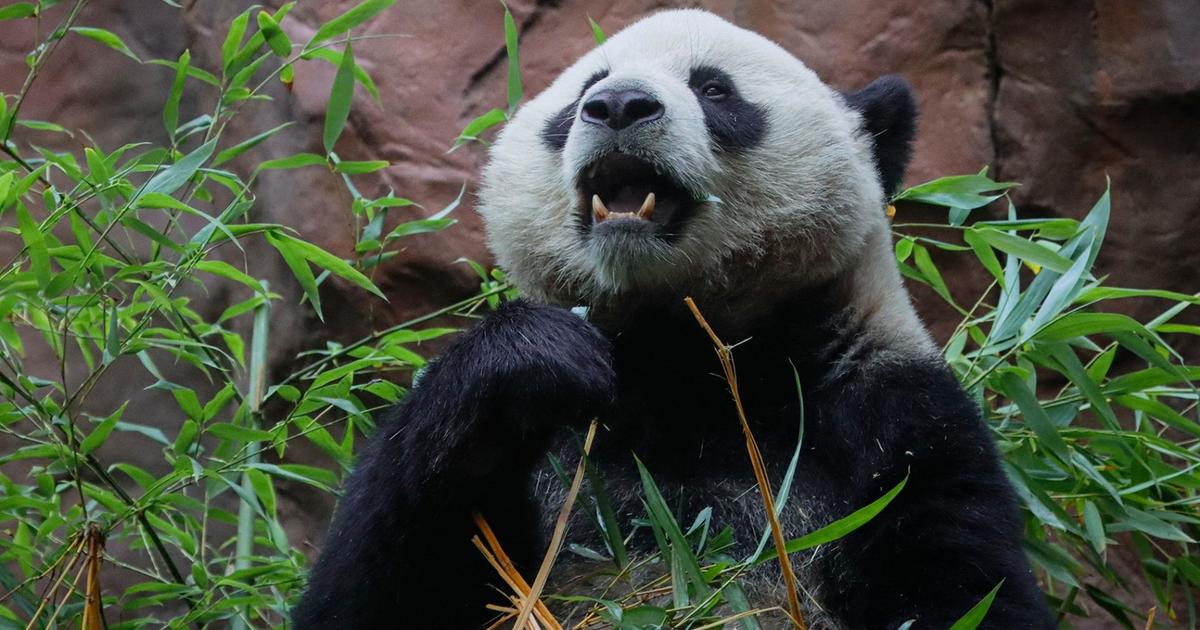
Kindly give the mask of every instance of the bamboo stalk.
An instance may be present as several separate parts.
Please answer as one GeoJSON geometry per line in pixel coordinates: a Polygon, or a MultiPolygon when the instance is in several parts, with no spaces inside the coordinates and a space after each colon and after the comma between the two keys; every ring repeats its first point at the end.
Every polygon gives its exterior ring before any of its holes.
{"type": "MultiPolygon", "coordinates": [[[[473,536],[472,542],[510,588],[522,598],[528,598],[530,591],[530,587],[516,569],[511,560],[503,550],[487,522],[479,514],[475,514],[476,523],[479,527],[488,541],[486,546],[478,536],[473,536]]],[[[554,619],[552,615],[542,602],[538,600],[535,605],[534,613],[548,628],[562,628],[554,619]]],[[[510,616],[515,617],[518,611],[515,603],[510,616]]]]}
{"type": "MultiPolygon", "coordinates": [[[[269,299],[264,299],[254,312],[251,346],[251,360],[246,400],[248,405],[247,422],[251,428],[257,428],[261,423],[261,407],[263,402],[269,331],[269,299]]],[[[240,482],[243,492],[239,501],[235,564],[235,571],[250,568],[253,554],[255,503],[255,490],[248,474],[243,472],[240,482]]],[[[247,446],[247,463],[254,464],[260,461],[261,443],[251,441],[247,446]]],[[[248,607],[244,616],[235,616],[230,621],[231,630],[246,629],[250,611],[248,607]]],[[[270,292],[266,281],[261,281],[264,295],[270,292]]]]}
{"type": "Polygon", "coordinates": [[[561,509],[549,545],[531,589],[530,596],[523,601],[514,628],[522,628],[524,623],[528,619],[535,601],[539,601],[540,594],[545,585],[562,544],[569,516],[579,492],[585,472],[585,464],[597,430],[598,420],[592,419],[584,442],[583,451],[567,496],[561,509]]]}
{"type": "Polygon", "coordinates": [[[87,530],[87,570],[84,612],[81,623],[81,630],[102,630],[105,626],[103,618],[102,599],[99,575],[103,558],[104,540],[104,534],[98,525],[92,524],[87,530]]]}
{"type": "Polygon", "coordinates": [[[800,606],[797,585],[781,526],[776,516],[773,495],[762,456],[747,420],[738,387],[735,368],[730,348],[719,337],[704,317],[690,296],[684,300],[700,326],[712,340],[732,396],[746,442],[746,446],[760,491],[776,549],[788,597],[790,616],[796,629],[807,630],[800,606]]]}

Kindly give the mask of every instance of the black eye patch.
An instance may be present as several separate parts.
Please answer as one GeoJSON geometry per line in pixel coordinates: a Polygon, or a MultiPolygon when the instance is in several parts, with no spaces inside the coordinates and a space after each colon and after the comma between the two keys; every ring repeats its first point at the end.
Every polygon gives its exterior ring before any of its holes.
{"type": "Polygon", "coordinates": [[[565,145],[579,105],[579,100],[594,84],[608,76],[608,70],[602,70],[595,73],[585,82],[576,99],[557,113],[546,123],[541,132],[540,137],[543,143],[553,150],[562,150],[565,145]]]}
{"type": "Polygon", "coordinates": [[[730,76],[719,69],[709,66],[699,66],[692,70],[688,82],[690,89],[695,93],[705,118],[705,123],[710,135],[719,149],[731,152],[750,149],[758,146],[766,132],[766,112],[762,107],[741,98],[730,76]]]}

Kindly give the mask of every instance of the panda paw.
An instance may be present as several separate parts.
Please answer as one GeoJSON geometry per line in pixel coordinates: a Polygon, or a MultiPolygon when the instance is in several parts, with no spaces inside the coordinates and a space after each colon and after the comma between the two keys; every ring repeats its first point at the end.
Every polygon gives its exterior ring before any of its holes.
{"type": "Polygon", "coordinates": [[[616,385],[611,344],[597,328],[567,309],[533,304],[519,300],[506,304],[491,315],[473,332],[470,356],[464,358],[473,365],[491,404],[505,410],[512,420],[525,429],[533,429],[545,423],[555,426],[578,423],[601,414],[615,401],[616,385]]]}

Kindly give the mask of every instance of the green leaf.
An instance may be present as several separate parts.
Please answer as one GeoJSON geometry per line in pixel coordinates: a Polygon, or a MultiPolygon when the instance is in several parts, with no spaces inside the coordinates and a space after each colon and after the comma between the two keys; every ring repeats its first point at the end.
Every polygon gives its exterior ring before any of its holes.
{"type": "Polygon", "coordinates": [[[1000,380],[1003,391],[1019,408],[1027,426],[1031,428],[1038,438],[1040,445],[1055,454],[1063,463],[1070,465],[1070,455],[1068,446],[1059,434],[1057,429],[1034,394],[1018,374],[1011,370],[1000,374],[1000,380]]]}
{"type": "Polygon", "coordinates": [[[187,419],[182,425],[178,436],[173,444],[172,449],[175,454],[180,455],[187,453],[199,433],[199,425],[195,420],[187,419]]]}
{"type": "Polygon", "coordinates": [[[305,46],[305,50],[311,50],[319,43],[346,32],[365,22],[395,3],[396,0],[365,0],[341,15],[323,24],[305,46]]]}
{"type": "Polygon", "coordinates": [[[1126,515],[1118,517],[1114,523],[1109,527],[1109,531],[1115,532],[1130,531],[1138,531],[1153,537],[1187,543],[1196,542],[1178,527],[1151,513],[1127,506],[1123,507],[1126,515]]]}
{"type": "Polygon", "coordinates": [[[1004,583],[1002,579],[989,593],[951,626],[949,630],[975,630],[981,624],[990,608],[997,593],[1004,583]]]}
{"type": "Polygon", "coordinates": [[[133,198],[131,202],[135,201],[142,196],[149,193],[161,193],[165,195],[171,195],[184,186],[208,159],[212,155],[218,139],[213,139],[188,154],[169,167],[161,171],[149,180],[133,198]]]}
{"type": "Polygon", "coordinates": [[[497,108],[489,111],[477,117],[471,121],[463,128],[451,149],[452,151],[468,141],[475,140],[483,133],[490,128],[502,123],[507,119],[507,113],[503,110],[497,108]]]}
{"type": "Polygon", "coordinates": [[[247,469],[260,470],[272,475],[305,483],[333,493],[333,486],[337,484],[337,477],[330,471],[315,467],[293,464],[276,465],[265,463],[247,464],[247,469]]]}
{"type": "Polygon", "coordinates": [[[312,307],[320,320],[324,322],[318,287],[312,271],[305,259],[293,245],[294,241],[285,239],[277,232],[271,231],[265,233],[266,240],[278,251],[300,285],[312,307]]]}
{"type": "Polygon", "coordinates": [[[0,20],[4,20],[17,19],[35,16],[37,12],[35,5],[28,2],[17,2],[10,5],[0,8],[0,20]]]}
{"type": "Polygon", "coordinates": [[[217,423],[206,428],[205,432],[219,438],[232,440],[238,442],[259,442],[271,440],[272,434],[263,430],[226,423],[217,423]]]}
{"type": "MultiPolygon", "coordinates": [[[[1090,268],[1091,259],[1088,255],[1087,246],[1079,247],[1076,257],[1069,270],[1056,280],[1049,290],[1032,322],[1028,327],[1032,330],[1037,330],[1057,316],[1072,303],[1083,286],[1090,268]]],[[[1086,232],[1090,237],[1091,231],[1086,232]]]]}
{"type": "Polygon", "coordinates": [[[120,341],[121,325],[119,316],[117,310],[117,304],[114,302],[110,307],[106,323],[107,331],[103,356],[103,361],[105,365],[111,363],[120,353],[121,345],[120,341]]]}
{"type": "Polygon", "coordinates": [[[238,282],[247,286],[259,293],[265,293],[265,289],[259,281],[239,270],[226,262],[213,259],[215,260],[204,260],[196,263],[195,267],[197,271],[203,271],[238,282]]]}
{"type": "MultiPolygon", "coordinates": [[[[260,133],[218,153],[213,162],[213,167],[218,166],[234,158],[261,143],[283,129],[293,124],[293,122],[286,122],[273,128],[260,133]]],[[[265,163],[258,166],[260,170],[264,167],[265,163]]]]}
{"type": "Polygon", "coordinates": [[[49,283],[51,279],[51,273],[48,250],[45,242],[45,238],[38,225],[31,216],[23,203],[18,202],[16,211],[19,230],[28,254],[31,267],[39,287],[44,289],[49,283]]]}
{"type": "Polygon", "coordinates": [[[265,11],[260,11],[256,16],[260,31],[271,49],[277,56],[285,58],[291,53],[292,45],[289,39],[269,13],[265,11]]]}
{"type": "Polygon", "coordinates": [[[606,38],[601,28],[589,15],[587,18],[597,45],[601,45],[605,43],[606,38]]]}
{"type": "Polygon", "coordinates": [[[0,175],[0,212],[6,207],[8,197],[14,177],[14,173],[10,171],[0,175]]]}
{"type": "Polygon", "coordinates": [[[63,126],[53,123],[44,121],[27,119],[22,119],[15,121],[15,125],[38,131],[43,131],[59,133],[63,133],[69,135],[74,135],[63,126]]]}
{"type": "Polygon", "coordinates": [[[199,421],[204,419],[203,410],[194,391],[187,388],[182,387],[171,390],[171,392],[180,408],[186,415],[190,419],[199,421]]]}
{"type": "Polygon", "coordinates": [[[671,557],[680,564],[682,570],[697,593],[706,598],[712,592],[703,576],[696,558],[654,481],[640,459],[635,456],[635,460],[643,486],[645,503],[651,518],[657,527],[661,527],[670,541],[671,557]]]}
{"type": "MultiPolygon", "coordinates": [[[[356,79],[371,96],[373,100],[377,105],[381,104],[381,100],[377,85],[367,72],[360,66],[356,64],[354,69],[356,79]]],[[[325,61],[336,67],[340,65],[342,61],[342,54],[336,51],[325,48],[305,52],[302,56],[303,59],[316,59],[325,61]]]]}
{"type": "Polygon", "coordinates": [[[260,470],[252,469],[248,469],[246,472],[247,477],[250,481],[253,488],[266,513],[274,517],[276,513],[276,505],[277,501],[275,491],[271,479],[267,474],[260,470]]]}
{"type": "Polygon", "coordinates": [[[505,4],[504,22],[505,42],[508,64],[507,95],[508,112],[510,116],[515,111],[523,96],[523,90],[519,62],[518,34],[514,19],[508,8],[505,4]]]}
{"type": "Polygon", "coordinates": [[[299,153],[288,157],[271,160],[261,163],[256,167],[255,172],[256,173],[266,170],[285,170],[318,165],[327,165],[327,160],[325,157],[311,153],[299,153]]]}
{"type": "Polygon", "coordinates": [[[1003,269],[992,247],[988,244],[972,230],[968,230],[963,232],[963,238],[972,248],[977,258],[980,262],[997,281],[999,285],[1003,288],[1007,286],[1003,269]]]}
{"type": "Polygon", "coordinates": [[[1184,416],[1166,404],[1154,399],[1138,395],[1122,395],[1114,397],[1114,401],[1127,408],[1144,412],[1167,425],[1196,436],[1200,437],[1200,425],[1184,416]]]}
{"type": "Polygon", "coordinates": [[[933,262],[927,248],[920,245],[915,245],[913,259],[916,266],[921,272],[933,290],[944,299],[948,302],[954,303],[952,297],[944,280],[936,266],[933,262]]]}
{"type": "Polygon", "coordinates": [[[364,174],[374,172],[390,166],[390,162],[383,160],[373,160],[371,161],[339,161],[334,164],[334,169],[339,172],[346,174],[364,174]]]}
{"type": "Polygon", "coordinates": [[[239,49],[247,27],[251,12],[254,8],[250,8],[241,13],[231,21],[229,29],[221,48],[222,54],[222,68],[224,73],[228,73],[239,49]]]}
{"type": "Polygon", "coordinates": [[[271,53],[263,53],[251,62],[242,66],[230,80],[228,88],[225,95],[226,100],[230,102],[250,97],[250,90],[245,87],[247,83],[259,70],[267,60],[271,58],[271,53]]]}
{"type": "Polygon", "coordinates": [[[1103,553],[1106,546],[1106,540],[1104,528],[1100,514],[1094,502],[1087,500],[1084,503],[1083,512],[1085,524],[1085,530],[1090,544],[1097,553],[1103,553]]]}
{"type": "Polygon", "coordinates": [[[176,72],[169,97],[164,107],[163,116],[164,124],[169,138],[174,142],[178,123],[178,114],[180,102],[186,79],[187,71],[190,66],[190,50],[185,48],[176,65],[176,72]]]}
{"type": "Polygon", "coordinates": [[[128,405],[128,401],[120,406],[113,414],[106,418],[90,432],[88,436],[81,441],[79,449],[81,455],[87,455],[103,444],[116,425],[124,411],[128,405]]]}
{"type": "MultiPolygon", "coordinates": [[[[213,87],[219,87],[220,81],[216,76],[202,69],[192,66],[188,66],[185,70],[186,75],[191,78],[198,80],[213,87]]],[[[162,59],[153,59],[146,62],[150,64],[162,66],[174,69],[178,67],[178,63],[173,61],[162,59]]]]}
{"type": "Polygon", "coordinates": [[[1053,251],[1035,242],[994,229],[975,227],[971,230],[984,241],[997,249],[1016,256],[1026,262],[1033,263],[1060,273],[1065,273],[1072,267],[1072,261],[1053,251]]]}
{"type": "MultiPolygon", "coordinates": [[[[786,550],[790,554],[840,539],[869,522],[887,507],[905,487],[908,478],[907,476],[894,487],[878,499],[848,515],[799,538],[788,541],[785,546],[786,550]]],[[[767,550],[762,552],[753,560],[753,564],[759,564],[777,558],[777,550],[767,550]]]]}
{"type": "Polygon", "coordinates": [[[440,231],[456,223],[455,219],[423,219],[399,224],[387,235],[386,239],[390,240],[422,233],[428,233],[440,231]]]}
{"type": "Polygon", "coordinates": [[[999,198],[1002,194],[981,194],[985,193],[1000,193],[1019,184],[1008,182],[996,182],[987,177],[985,168],[979,174],[943,177],[904,190],[894,196],[893,201],[904,200],[961,209],[967,211],[981,207],[999,198]]]}
{"type": "Polygon", "coordinates": [[[1036,335],[1035,339],[1047,341],[1066,341],[1086,336],[1103,333],[1110,334],[1116,332],[1139,332],[1145,329],[1137,321],[1126,315],[1111,313],[1076,312],[1068,314],[1061,317],[1049,324],[1036,335]]]}
{"type": "Polygon", "coordinates": [[[326,153],[331,153],[347,122],[351,106],[354,86],[354,73],[355,63],[351,45],[348,40],[345,48],[332,85],[325,119],[323,135],[323,143],[326,153]]]}
{"type": "Polygon", "coordinates": [[[1087,399],[1093,409],[1110,429],[1119,430],[1119,423],[1112,409],[1096,381],[1092,379],[1071,347],[1065,343],[1050,345],[1050,353],[1053,358],[1061,367],[1062,371],[1087,399]]]}
{"type": "Polygon", "coordinates": [[[370,292],[386,301],[386,296],[364,275],[342,259],[326,251],[311,243],[282,234],[274,234],[276,238],[286,242],[306,260],[370,292]]]}
{"type": "Polygon", "coordinates": [[[119,36],[112,32],[102,28],[74,26],[70,30],[104,45],[116,50],[140,63],[141,61],[123,41],[119,36]]]}

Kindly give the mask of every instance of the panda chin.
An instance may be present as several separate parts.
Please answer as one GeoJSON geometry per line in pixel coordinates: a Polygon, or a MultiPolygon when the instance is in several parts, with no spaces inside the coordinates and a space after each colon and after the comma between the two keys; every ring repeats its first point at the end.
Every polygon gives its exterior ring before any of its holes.
{"type": "Polygon", "coordinates": [[[677,237],[685,222],[697,209],[700,203],[681,183],[651,161],[627,153],[613,152],[600,157],[583,169],[578,178],[578,188],[580,200],[579,212],[583,225],[593,239],[620,238],[654,238],[670,241],[677,237]]]}

